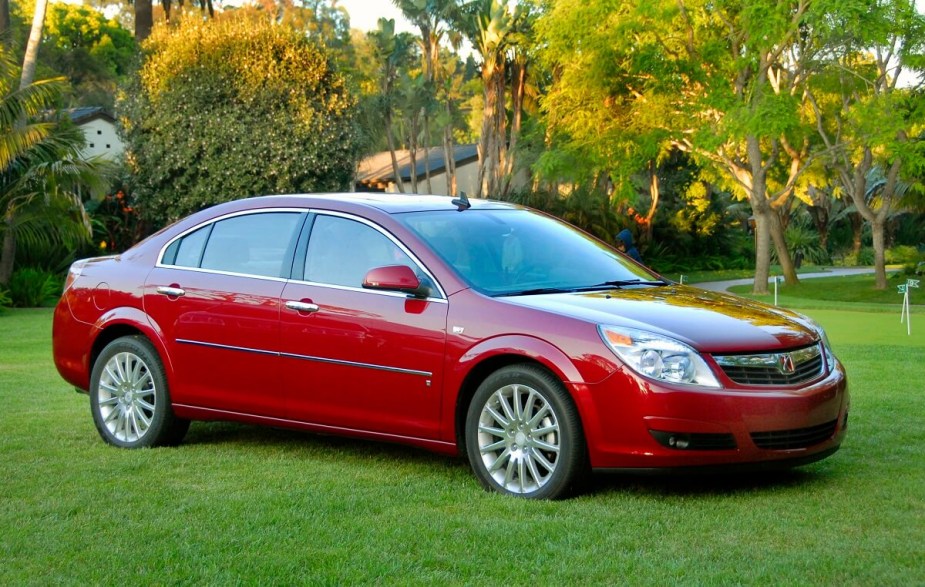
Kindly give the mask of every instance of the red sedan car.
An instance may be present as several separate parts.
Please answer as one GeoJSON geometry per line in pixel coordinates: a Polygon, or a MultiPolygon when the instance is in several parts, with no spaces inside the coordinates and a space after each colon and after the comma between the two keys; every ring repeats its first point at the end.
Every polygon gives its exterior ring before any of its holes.
{"type": "Polygon", "coordinates": [[[122,254],[74,262],[54,318],[54,360],[63,378],[89,395],[93,420],[105,442],[129,448],[179,443],[192,420],[231,420],[406,443],[445,453],[466,455],[477,477],[487,488],[524,497],[551,498],[564,495],[591,469],[702,469],[720,466],[796,466],[835,453],[844,437],[850,404],[845,371],[833,355],[822,329],[803,315],[734,297],[671,283],[581,231],[541,213],[507,203],[428,196],[357,194],[252,198],[218,205],[179,221],[122,254]]]}

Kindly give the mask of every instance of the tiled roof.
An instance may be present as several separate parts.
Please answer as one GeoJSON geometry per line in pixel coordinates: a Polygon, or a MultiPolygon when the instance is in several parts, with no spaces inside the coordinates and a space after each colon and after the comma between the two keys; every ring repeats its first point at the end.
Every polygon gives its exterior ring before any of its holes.
{"type": "MultiPolygon", "coordinates": [[[[395,183],[395,175],[393,171],[390,152],[384,151],[363,159],[359,164],[356,181],[369,186],[378,185],[384,186],[390,183],[395,183]]],[[[428,166],[432,176],[445,171],[443,147],[432,147],[426,150],[420,149],[416,158],[416,167],[418,179],[423,179],[426,175],[426,170],[428,166]]],[[[454,158],[457,166],[476,161],[478,157],[476,143],[467,145],[456,145],[454,149],[454,158]]],[[[411,182],[411,163],[410,150],[399,150],[396,154],[400,175],[403,181],[411,182]]]]}
{"type": "Polygon", "coordinates": [[[80,107],[76,108],[66,109],[61,112],[67,116],[76,124],[80,124],[98,118],[102,118],[110,122],[115,122],[114,118],[101,107],[80,107]]]}

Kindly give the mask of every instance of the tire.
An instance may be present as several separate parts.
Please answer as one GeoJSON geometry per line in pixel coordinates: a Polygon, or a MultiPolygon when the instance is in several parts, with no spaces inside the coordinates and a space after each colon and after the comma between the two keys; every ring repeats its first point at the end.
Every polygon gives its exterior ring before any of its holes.
{"type": "Polygon", "coordinates": [[[189,426],[189,421],[175,417],[171,406],[167,382],[162,362],[152,344],[143,336],[128,336],[114,340],[107,345],[94,363],[90,384],[90,402],[93,419],[100,436],[108,443],[122,448],[138,448],[171,445],[181,442],[189,426]]]}
{"type": "Polygon", "coordinates": [[[469,406],[465,427],[466,449],[473,472],[486,489],[526,498],[541,499],[554,499],[566,496],[583,480],[587,472],[587,452],[579,416],[571,398],[561,382],[544,368],[530,364],[519,364],[502,368],[487,377],[478,388],[469,406]]]}

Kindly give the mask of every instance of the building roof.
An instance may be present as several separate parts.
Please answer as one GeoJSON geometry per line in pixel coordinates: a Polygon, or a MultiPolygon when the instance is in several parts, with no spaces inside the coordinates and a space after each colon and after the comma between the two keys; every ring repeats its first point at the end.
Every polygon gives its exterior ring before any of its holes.
{"type": "MultiPolygon", "coordinates": [[[[389,151],[383,151],[370,156],[362,160],[358,166],[356,182],[370,189],[385,189],[389,184],[396,183],[389,151]]],[[[431,175],[445,172],[443,146],[426,149],[419,149],[416,161],[417,179],[420,180],[426,177],[426,171],[429,167],[431,175]]],[[[454,146],[454,159],[457,166],[463,165],[478,160],[477,144],[472,144],[454,146]]],[[[397,150],[396,154],[399,170],[399,174],[404,182],[411,182],[411,158],[409,150],[397,150]]]]}
{"type": "Polygon", "coordinates": [[[68,117],[73,122],[78,125],[86,123],[96,119],[101,118],[113,124],[116,120],[101,107],[95,106],[93,107],[80,107],[62,110],[62,113],[68,117]]]}

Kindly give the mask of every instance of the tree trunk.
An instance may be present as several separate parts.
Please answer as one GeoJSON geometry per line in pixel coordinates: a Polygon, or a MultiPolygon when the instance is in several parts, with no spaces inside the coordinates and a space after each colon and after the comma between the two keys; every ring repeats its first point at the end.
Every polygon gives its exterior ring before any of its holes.
{"type": "Polygon", "coordinates": [[[884,236],[885,232],[885,223],[883,219],[878,216],[871,224],[873,245],[875,260],[875,289],[880,290],[885,290],[888,285],[885,268],[885,240],[884,236]]]}
{"type": "Polygon", "coordinates": [[[652,242],[653,236],[653,231],[654,217],[656,213],[660,197],[660,188],[659,179],[657,173],[657,166],[653,160],[649,164],[649,184],[650,204],[646,219],[645,231],[644,234],[646,243],[652,242]]]}
{"type": "Polygon", "coordinates": [[[418,130],[417,120],[414,116],[410,122],[409,142],[410,160],[411,192],[415,194],[419,193],[417,175],[418,177],[417,166],[418,144],[417,138],[418,130]]]}
{"type": "Polygon", "coordinates": [[[135,26],[135,35],[136,39],[139,43],[145,40],[150,34],[153,27],[153,0],[134,0],[135,26]]]}
{"type": "Polygon", "coordinates": [[[425,175],[427,190],[427,194],[433,194],[433,190],[431,178],[430,161],[430,135],[429,114],[425,109],[423,117],[423,121],[424,131],[423,135],[424,139],[423,149],[425,153],[425,158],[424,162],[425,168],[425,175]]]}
{"type": "Polygon", "coordinates": [[[864,220],[860,213],[855,212],[848,215],[852,230],[852,252],[855,256],[859,255],[862,247],[863,224],[864,220]]]}
{"type": "Polygon", "coordinates": [[[8,285],[13,272],[16,248],[16,241],[13,229],[13,221],[12,210],[9,210],[4,220],[5,228],[3,233],[2,246],[0,249],[0,285],[8,285]]]}
{"type": "Polygon", "coordinates": [[[10,28],[11,24],[9,0],[0,0],[0,43],[2,43],[9,48],[11,47],[11,43],[8,42],[7,35],[11,33],[10,28]]]}
{"type": "Polygon", "coordinates": [[[401,177],[396,155],[393,135],[392,132],[392,121],[391,112],[387,110],[385,117],[387,143],[390,153],[393,172],[397,189],[400,193],[404,193],[405,191],[404,185],[401,177]]]}
{"type": "MultiPolygon", "coordinates": [[[[457,196],[457,181],[455,159],[455,154],[454,150],[451,125],[444,128],[443,141],[444,158],[446,174],[447,190],[448,195],[457,196]]],[[[447,110],[449,115],[450,106],[447,103],[447,110]]]]}
{"type": "Polygon", "coordinates": [[[774,245],[785,281],[789,285],[797,285],[799,281],[793,262],[786,244],[784,229],[779,216],[776,210],[771,209],[770,214],[769,232],[774,245]]]}
{"type": "Polygon", "coordinates": [[[47,0],[36,0],[34,16],[24,58],[20,84],[20,89],[23,89],[31,84],[34,80],[37,63],[39,47],[42,37],[44,20],[47,7],[47,0]]]}
{"type": "Polygon", "coordinates": [[[770,247],[771,243],[769,227],[768,228],[769,220],[770,210],[760,211],[753,205],[753,214],[755,221],[755,227],[756,267],[753,288],[753,294],[766,295],[768,292],[768,283],[770,272],[770,247]]]}

